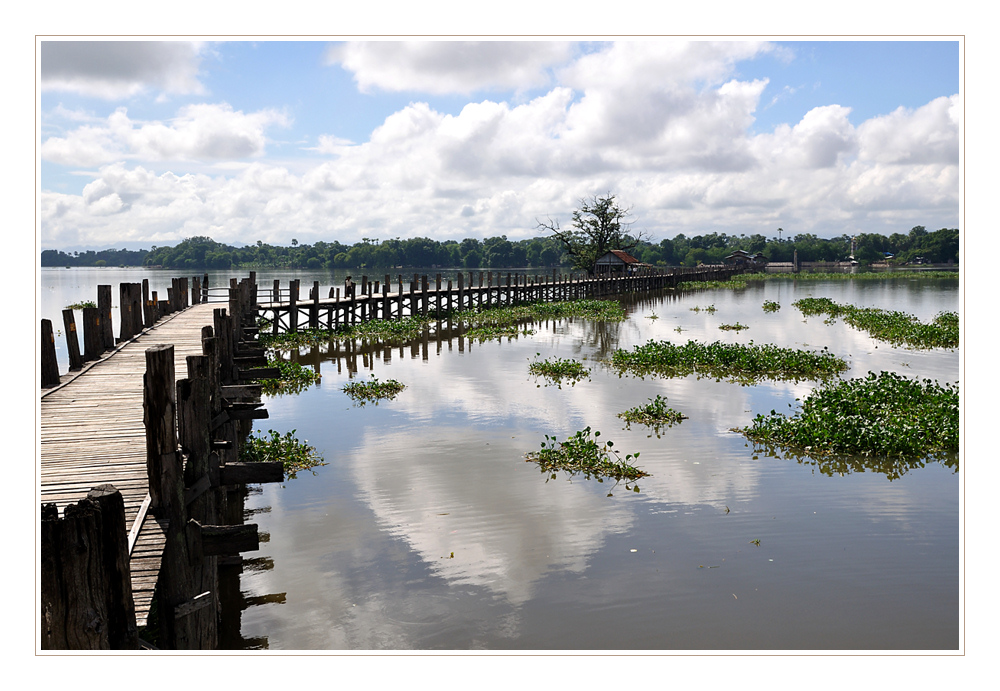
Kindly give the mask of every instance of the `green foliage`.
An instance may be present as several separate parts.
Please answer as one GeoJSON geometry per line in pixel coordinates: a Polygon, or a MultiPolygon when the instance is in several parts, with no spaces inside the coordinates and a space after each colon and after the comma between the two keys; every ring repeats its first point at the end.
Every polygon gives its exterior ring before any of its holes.
{"type": "Polygon", "coordinates": [[[764,301],[762,307],[763,311],[768,312],[775,312],[780,310],[780,303],[773,301],[764,301]]]}
{"type": "Polygon", "coordinates": [[[633,408],[617,415],[628,423],[637,423],[657,427],[678,423],[688,417],[673,409],[668,407],[666,398],[656,394],[655,399],[650,399],[648,404],[633,408]]]}
{"type": "Polygon", "coordinates": [[[590,372],[588,368],[581,363],[571,359],[564,359],[554,358],[532,362],[529,366],[529,373],[535,376],[541,376],[553,383],[561,385],[562,381],[567,378],[573,386],[578,381],[589,376],[590,372]]]}
{"type": "Polygon", "coordinates": [[[295,478],[298,471],[311,469],[325,464],[322,458],[313,447],[295,437],[295,429],[282,435],[274,430],[270,430],[264,435],[250,434],[240,453],[240,462],[282,462],[286,476],[290,479],[295,478]]]}
{"type": "Polygon", "coordinates": [[[380,399],[393,400],[406,386],[394,379],[379,381],[373,374],[369,381],[350,382],[341,389],[350,397],[361,405],[370,402],[377,404],[380,399]]]}
{"type": "Polygon", "coordinates": [[[506,307],[501,307],[478,311],[468,311],[459,313],[459,317],[467,322],[470,327],[466,334],[470,339],[483,340],[521,335],[529,335],[535,332],[529,328],[517,326],[518,322],[528,320],[561,319],[577,317],[595,321],[623,321],[627,315],[624,309],[618,302],[611,300],[589,300],[582,300],[555,302],[543,302],[506,307]]]}
{"type": "Polygon", "coordinates": [[[313,370],[298,363],[286,361],[269,357],[267,363],[267,367],[275,367],[279,369],[281,375],[276,379],[265,379],[260,381],[262,393],[271,396],[300,393],[319,380],[322,376],[313,370]]]}
{"type": "Polygon", "coordinates": [[[80,302],[74,303],[66,306],[64,309],[81,310],[87,308],[96,308],[97,304],[93,301],[82,301],[80,302]]]}
{"type": "MultiPolygon", "coordinates": [[[[613,442],[609,441],[599,444],[596,438],[600,436],[599,430],[591,434],[590,426],[559,443],[556,438],[545,435],[546,441],[541,443],[540,450],[526,455],[526,461],[538,463],[543,473],[550,473],[561,470],[574,474],[581,473],[587,478],[612,478],[618,481],[633,481],[649,475],[630,464],[633,460],[638,458],[639,453],[627,454],[623,460],[619,453],[613,449],[613,442]]],[[[637,487],[630,488],[627,483],[625,488],[639,491],[637,487]]]]}
{"type": "Polygon", "coordinates": [[[608,194],[602,197],[596,196],[589,199],[581,199],[579,208],[573,211],[571,229],[561,229],[557,221],[539,222],[537,228],[559,242],[575,268],[594,273],[597,260],[611,250],[633,251],[642,239],[642,235],[630,236],[630,209],[619,205],[614,195],[608,194]]]}
{"type": "Polygon", "coordinates": [[[724,379],[749,384],[769,379],[780,380],[820,379],[836,375],[848,368],[846,362],[824,349],[820,352],[796,350],[770,345],[712,343],[708,345],[692,341],[680,346],[664,341],[650,341],[629,351],[619,349],[612,354],[611,364],[620,374],[626,373],[638,376],[653,375],[669,377],[682,377],[696,372],[719,379],[724,379]]]}
{"type": "Polygon", "coordinates": [[[720,330],[735,331],[739,331],[744,330],[749,328],[749,326],[741,324],[738,322],[734,324],[722,324],[718,327],[720,330]]]}
{"type": "Polygon", "coordinates": [[[896,457],[905,456],[932,457],[959,449],[959,391],[957,385],[941,385],[928,379],[920,380],[906,378],[891,372],[870,373],[864,378],[844,381],[816,390],[801,403],[801,410],[790,418],[773,411],[768,415],[757,415],[750,426],[741,430],[751,440],[792,448],[816,456],[828,454],[896,457]]]}
{"type": "Polygon", "coordinates": [[[717,310],[717,309],[714,305],[710,305],[704,308],[697,306],[690,308],[690,311],[697,312],[705,311],[710,314],[714,314],[717,310]]]}
{"type": "Polygon", "coordinates": [[[944,348],[956,348],[959,344],[959,315],[954,312],[940,312],[931,323],[921,323],[915,316],[902,312],[837,304],[828,298],[803,298],[792,303],[806,316],[826,314],[832,319],[842,317],[846,323],[880,340],[895,346],[904,346],[917,349],[944,348]]]}

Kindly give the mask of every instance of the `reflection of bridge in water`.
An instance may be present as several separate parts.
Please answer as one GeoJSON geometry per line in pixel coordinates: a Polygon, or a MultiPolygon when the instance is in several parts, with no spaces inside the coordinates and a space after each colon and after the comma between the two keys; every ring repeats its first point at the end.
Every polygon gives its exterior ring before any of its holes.
{"type": "MultiPolygon", "coordinates": [[[[459,317],[431,321],[419,336],[411,339],[389,338],[357,338],[333,336],[326,342],[276,353],[275,358],[311,367],[317,374],[322,374],[323,363],[335,364],[338,375],[346,371],[352,378],[362,370],[373,371],[377,361],[387,365],[392,362],[393,357],[428,360],[432,351],[438,356],[443,352],[466,353],[488,341],[518,340],[524,333],[483,338],[467,335],[471,325],[459,317]]],[[[594,348],[598,357],[608,357],[618,346],[620,331],[627,326],[623,322],[596,321],[580,317],[566,317],[554,319],[525,319],[517,322],[519,327],[537,332],[545,330],[554,332],[568,324],[578,324],[581,330],[581,344],[594,348]]],[[[615,297],[630,314],[645,306],[679,300],[682,294],[668,288],[649,292],[628,294],[615,297]]]]}

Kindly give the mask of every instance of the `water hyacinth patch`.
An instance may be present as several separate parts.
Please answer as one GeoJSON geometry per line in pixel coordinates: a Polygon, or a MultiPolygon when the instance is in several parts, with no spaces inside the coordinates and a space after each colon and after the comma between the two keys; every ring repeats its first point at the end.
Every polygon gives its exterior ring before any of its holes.
{"type": "Polygon", "coordinates": [[[902,312],[837,304],[828,298],[803,298],[792,303],[806,316],[829,314],[828,322],[841,316],[850,326],[866,332],[872,337],[895,346],[904,346],[917,349],[944,348],[956,348],[959,344],[959,315],[954,312],[941,312],[929,324],[921,323],[915,316],[902,312]]]}
{"type": "Polygon", "coordinates": [[[726,344],[717,341],[708,345],[692,341],[679,346],[667,341],[650,341],[629,351],[620,349],[613,352],[610,365],[620,374],[631,374],[636,376],[655,375],[667,377],[681,377],[696,373],[746,384],[767,380],[786,380],[821,379],[837,375],[848,368],[845,361],[835,356],[825,348],[819,352],[788,349],[772,345],[738,344],[726,344]]]}
{"type": "MultiPolygon", "coordinates": [[[[619,453],[613,449],[613,442],[609,441],[598,444],[599,430],[592,434],[590,426],[559,443],[554,436],[545,435],[546,442],[542,442],[538,451],[526,455],[525,460],[539,465],[543,473],[550,473],[561,470],[573,473],[582,473],[585,477],[610,478],[617,480],[634,481],[649,474],[631,465],[632,460],[638,458],[639,453],[627,454],[623,460],[619,453]]],[[[639,491],[635,486],[632,491],[639,491]]]]}
{"type": "Polygon", "coordinates": [[[271,396],[300,393],[321,379],[321,375],[313,370],[298,363],[275,359],[268,356],[267,367],[275,367],[279,369],[280,377],[276,379],[267,379],[261,380],[261,393],[271,396]]]}
{"type": "Polygon", "coordinates": [[[780,303],[773,301],[765,301],[762,306],[763,311],[768,312],[775,312],[780,310],[780,303]]]}
{"type": "Polygon", "coordinates": [[[308,470],[326,464],[313,447],[295,437],[295,429],[282,435],[273,429],[262,435],[252,434],[248,436],[240,454],[240,462],[281,462],[287,477],[292,480],[300,470],[308,470]]]}
{"type": "Polygon", "coordinates": [[[667,398],[657,395],[654,399],[650,399],[648,404],[630,409],[617,415],[628,423],[636,423],[656,427],[677,423],[689,417],[667,406],[667,398]]]}
{"type": "Polygon", "coordinates": [[[371,401],[377,405],[379,399],[393,400],[406,386],[394,379],[383,381],[372,375],[371,380],[365,381],[350,382],[341,389],[350,397],[361,405],[371,401]]]}
{"type": "Polygon", "coordinates": [[[738,322],[734,324],[721,324],[718,328],[721,330],[726,330],[739,331],[744,330],[749,328],[749,326],[741,324],[738,322]]]}
{"type": "Polygon", "coordinates": [[[870,373],[864,378],[844,381],[816,390],[801,403],[801,410],[790,417],[774,412],[756,416],[751,425],[740,431],[753,441],[786,447],[815,456],[829,454],[898,457],[929,457],[958,451],[959,441],[959,391],[957,385],[941,385],[928,379],[910,379],[891,372],[870,373]]]}
{"type": "Polygon", "coordinates": [[[535,376],[541,376],[556,384],[561,384],[563,379],[568,379],[572,385],[589,376],[590,370],[580,362],[570,359],[551,358],[546,360],[534,361],[529,366],[529,373],[535,376]]]}

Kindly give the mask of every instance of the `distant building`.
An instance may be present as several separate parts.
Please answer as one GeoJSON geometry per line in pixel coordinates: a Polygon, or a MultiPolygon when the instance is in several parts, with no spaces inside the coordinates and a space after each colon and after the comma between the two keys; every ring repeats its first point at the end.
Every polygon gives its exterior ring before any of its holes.
{"type": "Polygon", "coordinates": [[[738,249],[724,258],[724,262],[728,264],[743,265],[762,265],[767,263],[767,259],[763,254],[759,252],[752,256],[748,252],[738,249]]]}
{"type": "Polygon", "coordinates": [[[639,267],[645,266],[643,263],[623,250],[611,250],[601,257],[597,259],[595,266],[595,273],[600,274],[616,273],[619,274],[630,273],[639,267]]]}

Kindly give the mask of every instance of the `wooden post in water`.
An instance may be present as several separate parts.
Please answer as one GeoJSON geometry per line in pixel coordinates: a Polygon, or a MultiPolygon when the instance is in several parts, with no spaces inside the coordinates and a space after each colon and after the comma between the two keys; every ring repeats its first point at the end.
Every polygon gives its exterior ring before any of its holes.
{"type": "Polygon", "coordinates": [[[115,342],[112,321],[112,300],[111,285],[98,285],[98,308],[100,315],[102,327],[104,351],[115,348],[115,342]]]}
{"type": "Polygon", "coordinates": [[[201,288],[202,292],[202,302],[208,302],[209,286],[209,274],[206,272],[203,276],[201,288]]]}
{"type": "Polygon", "coordinates": [[[43,318],[40,325],[40,361],[41,366],[40,383],[41,388],[48,388],[59,385],[60,381],[55,346],[54,336],[51,321],[43,318]]]}
{"type": "Polygon", "coordinates": [[[310,329],[319,329],[319,281],[314,281],[312,292],[312,302],[310,307],[309,320],[310,329]]]}
{"type": "Polygon", "coordinates": [[[103,339],[104,335],[100,325],[99,314],[98,308],[94,307],[83,308],[84,338],[84,360],[89,361],[99,359],[103,351],[103,339]]]}
{"type": "Polygon", "coordinates": [[[298,280],[289,280],[289,302],[288,319],[289,317],[288,331],[292,333],[297,332],[298,312],[297,301],[298,303],[298,280]]]}
{"type": "Polygon", "coordinates": [[[191,304],[200,304],[201,290],[200,277],[194,276],[191,280],[191,304]]]}
{"type": "Polygon", "coordinates": [[[82,369],[83,361],[81,354],[73,309],[64,309],[62,312],[65,333],[69,358],[69,371],[74,371],[82,369]]]}
{"type": "Polygon", "coordinates": [[[131,312],[132,306],[131,304],[129,284],[125,283],[121,283],[119,287],[120,297],[119,301],[120,313],[120,330],[119,341],[123,342],[131,339],[134,335],[132,328],[133,322],[131,312]]]}

